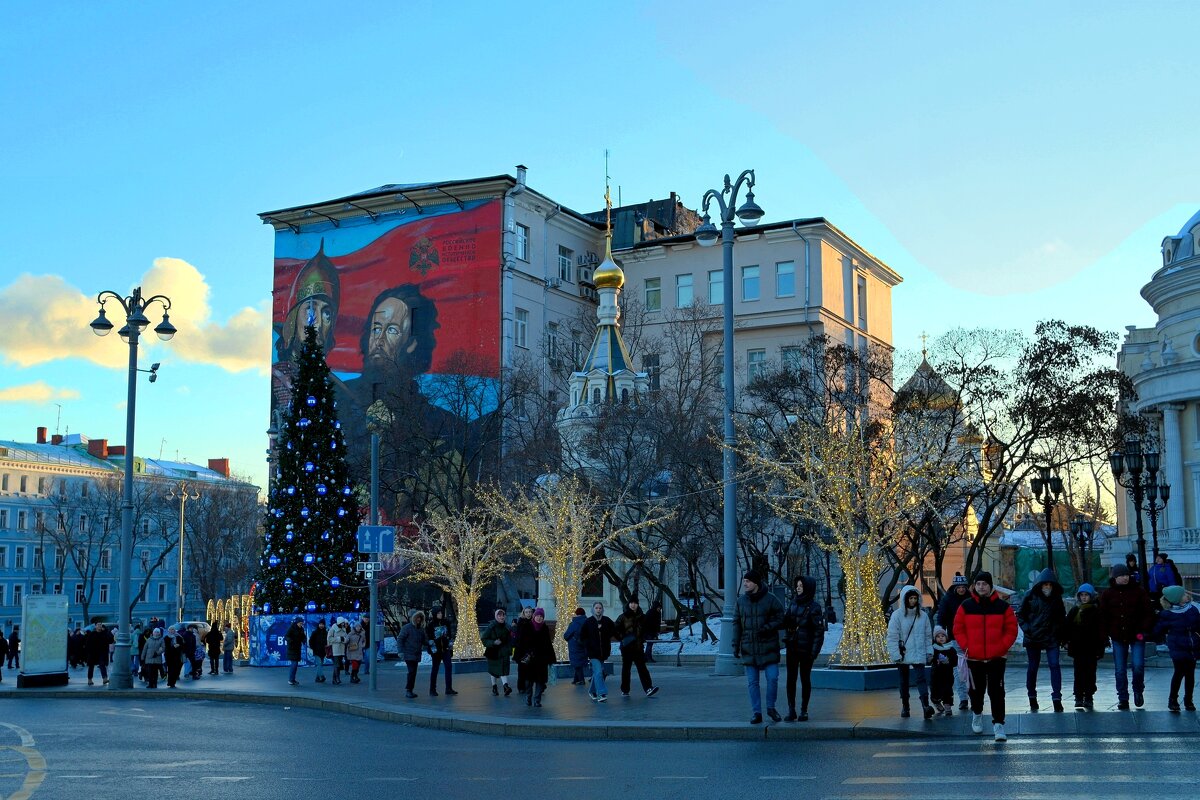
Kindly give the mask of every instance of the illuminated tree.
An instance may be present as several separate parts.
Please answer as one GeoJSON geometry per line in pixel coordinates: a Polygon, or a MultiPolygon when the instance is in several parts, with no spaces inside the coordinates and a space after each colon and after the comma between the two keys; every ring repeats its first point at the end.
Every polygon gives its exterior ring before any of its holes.
{"type": "MultiPolygon", "coordinates": [[[[483,495],[483,503],[490,514],[512,533],[521,551],[539,565],[540,576],[550,584],[560,623],[577,606],[581,585],[601,569],[605,548],[613,541],[666,520],[666,514],[652,508],[636,521],[626,523],[619,513],[621,503],[612,503],[590,491],[580,478],[572,476],[548,476],[530,491],[518,491],[509,496],[497,490],[490,490],[483,495]]],[[[560,636],[555,636],[555,650],[560,661],[567,658],[567,646],[560,636]]]]}
{"type": "Polygon", "coordinates": [[[517,549],[510,532],[497,528],[496,522],[481,511],[468,510],[451,515],[440,515],[419,524],[416,535],[407,542],[407,546],[397,549],[397,555],[408,559],[410,565],[407,578],[413,581],[430,581],[450,594],[456,608],[459,622],[455,653],[462,658],[478,658],[483,656],[483,648],[475,615],[478,602],[485,586],[511,569],[507,560],[517,549]]]}

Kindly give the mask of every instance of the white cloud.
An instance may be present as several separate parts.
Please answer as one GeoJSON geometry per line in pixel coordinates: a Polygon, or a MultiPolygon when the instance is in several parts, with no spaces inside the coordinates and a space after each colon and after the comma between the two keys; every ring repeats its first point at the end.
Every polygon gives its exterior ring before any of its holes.
{"type": "MultiPolygon", "coordinates": [[[[122,368],[127,362],[127,352],[115,335],[96,337],[88,326],[98,313],[94,295],[88,295],[56,275],[23,275],[6,287],[0,288],[0,318],[6,321],[0,328],[0,357],[7,363],[25,367],[66,358],[83,358],[106,367],[122,368]]],[[[142,343],[149,347],[160,347],[184,361],[214,365],[233,373],[254,368],[267,375],[270,355],[270,302],[265,299],[257,308],[245,307],[223,321],[214,321],[208,299],[210,290],[204,276],[192,265],[178,258],[157,258],[142,279],[143,295],[164,294],[172,300],[170,316],[179,333],[165,346],[148,329],[142,343]]],[[[119,328],[122,323],[118,305],[108,302],[108,317],[119,328]]],[[[161,319],[161,307],[156,304],[147,311],[152,327],[161,319]]]]}
{"type": "Polygon", "coordinates": [[[182,395],[190,395],[191,391],[190,387],[185,385],[181,385],[175,389],[175,393],[182,395]]]}
{"type": "Polygon", "coordinates": [[[0,403],[46,403],[54,400],[77,399],[81,396],[77,390],[52,387],[43,381],[37,381],[32,383],[24,384],[0,389],[0,403]]]}

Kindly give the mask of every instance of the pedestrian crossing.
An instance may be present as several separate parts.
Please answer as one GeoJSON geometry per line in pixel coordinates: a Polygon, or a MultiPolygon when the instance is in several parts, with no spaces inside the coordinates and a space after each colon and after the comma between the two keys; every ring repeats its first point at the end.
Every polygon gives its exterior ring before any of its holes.
{"type": "Polygon", "coordinates": [[[960,740],[905,741],[881,743],[877,750],[835,788],[827,786],[821,800],[953,800],[978,794],[993,800],[1090,800],[1097,798],[1144,797],[1147,781],[1154,781],[1154,798],[1194,798],[1197,779],[1193,768],[1200,756],[1200,743],[1187,736],[1130,736],[1024,738],[999,744],[989,738],[967,742],[960,740]]]}

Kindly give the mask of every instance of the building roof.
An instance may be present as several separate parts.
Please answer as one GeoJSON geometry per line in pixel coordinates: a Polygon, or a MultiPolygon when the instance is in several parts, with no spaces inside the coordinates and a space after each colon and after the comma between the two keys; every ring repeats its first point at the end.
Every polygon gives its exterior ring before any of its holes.
{"type": "Polygon", "coordinates": [[[1200,209],[1182,226],[1176,237],[1166,237],[1175,241],[1175,247],[1170,262],[1171,264],[1191,258],[1197,254],[1195,246],[1195,238],[1193,234],[1193,229],[1200,225],[1200,209]]]}
{"type": "MultiPolygon", "coordinates": [[[[87,469],[120,474],[124,467],[124,455],[118,455],[105,460],[89,453],[85,438],[82,444],[25,443],[0,439],[0,461],[35,464],[49,468],[60,467],[87,469]]],[[[221,482],[251,486],[238,478],[229,477],[208,467],[181,461],[144,458],[144,470],[141,474],[168,479],[190,479],[208,482],[221,482]]]]}
{"type": "Polygon", "coordinates": [[[929,363],[924,354],[922,360],[913,374],[896,394],[907,402],[919,407],[936,409],[957,407],[960,398],[958,394],[929,363]]]}

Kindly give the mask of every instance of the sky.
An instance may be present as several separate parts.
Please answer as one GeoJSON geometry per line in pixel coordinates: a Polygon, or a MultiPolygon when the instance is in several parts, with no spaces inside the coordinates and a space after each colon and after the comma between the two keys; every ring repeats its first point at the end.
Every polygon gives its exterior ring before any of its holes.
{"type": "Polygon", "coordinates": [[[66,2],[10,6],[0,37],[0,386],[0,438],[32,442],[36,426],[123,442],[127,351],[115,335],[101,339],[89,332],[97,292],[141,287],[170,295],[176,339],[142,347],[141,364],[162,363],[157,383],[139,383],[136,448],[140,455],[191,460],[230,457],[234,471],[265,486],[270,354],[269,308],[274,236],[255,214],[379,186],[510,173],[525,163],[533,188],[578,211],[602,208],[606,150],[615,191],[625,203],[677,194],[691,207],[727,174],[754,167],[766,221],[823,215],[906,279],[893,293],[893,338],[902,350],[956,327],[1008,327],[1030,332],[1037,320],[1055,317],[1117,331],[1156,320],[1138,293],[1160,264],[1159,246],[1200,207],[1195,131],[1200,130],[1200,90],[1183,32],[1198,30],[1200,7],[1189,3],[776,3],[600,4],[361,2],[342,7],[296,0],[289,2],[136,5],[66,2]]]}

